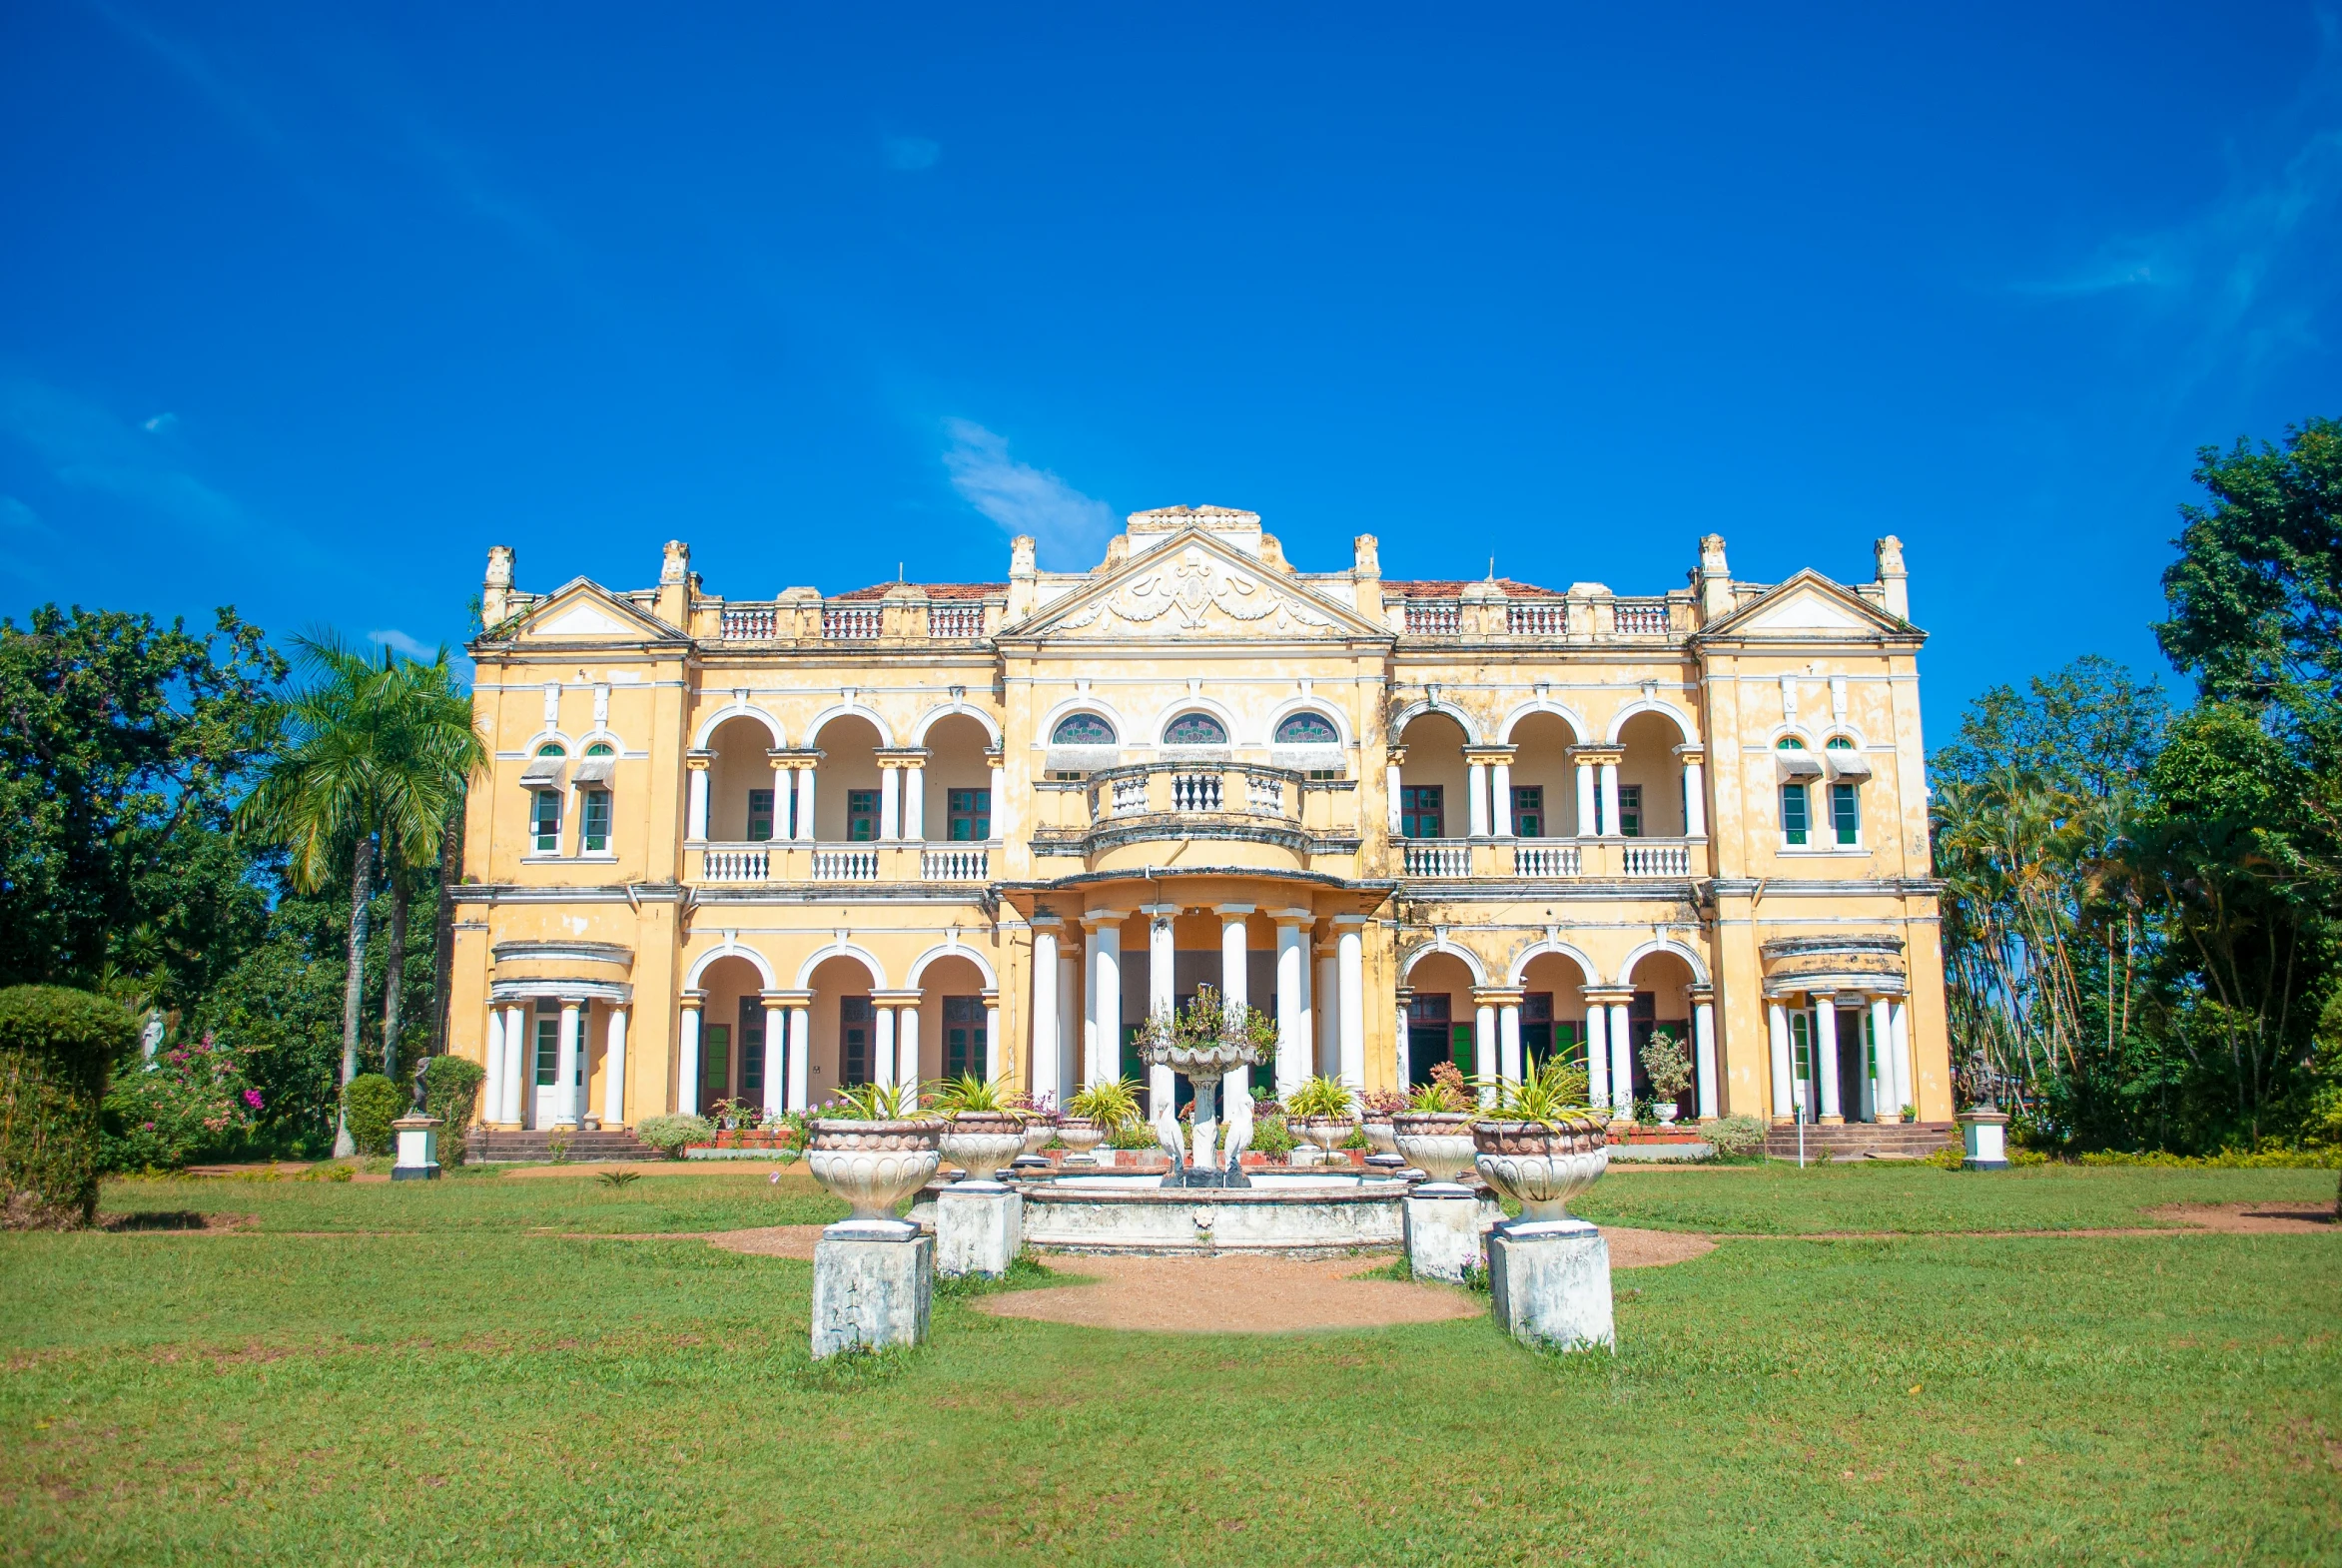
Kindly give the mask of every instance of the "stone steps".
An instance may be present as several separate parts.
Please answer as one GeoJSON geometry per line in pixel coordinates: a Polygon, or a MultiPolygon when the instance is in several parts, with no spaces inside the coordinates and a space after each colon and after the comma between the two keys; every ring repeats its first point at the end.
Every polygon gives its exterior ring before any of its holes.
{"type": "Polygon", "coordinates": [[[552,1161],[551,1140],[558,1136],[567,1138],[566,1160],[570,1163],[652,1161],[666,1158],[662,1153],[638,1142],[630,1133],[615,1130],[577,1131],[559,1135],[541,1131],[473,1131],[466,1140],[467,1163],[542,1163],[552,1161]]]}
{"type": "MultiPolygon", "coordinates": [[[[1809,1161],[1862,1159],[1874,1156],[1922,1158],[1960,1141],[1956,1124],[1888,1124],[1808,1125],[1804,1130],[1804,1154],[1809,1161]]],[[[1800,1147],[1799,1128],[1793,1125],[1770,1128],[1765,1151],[1774,1158],[1798,1159],[1800,1147]]]]}

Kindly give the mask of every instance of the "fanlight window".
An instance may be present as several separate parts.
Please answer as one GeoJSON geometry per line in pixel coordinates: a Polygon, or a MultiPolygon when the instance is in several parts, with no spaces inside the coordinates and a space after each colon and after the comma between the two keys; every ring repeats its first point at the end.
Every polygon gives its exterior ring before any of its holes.
{"type": "Polygon", "coordinates": [[[539,746],[534,754],[539,757],[565,757],[565,752],[561,744],[548,742],[539,746]]]}
{"type": "Polygon", "coordinates": [[[1308,711],[1296,711],[1280,721],[1274,733],[1274,742],[1279,745],[1336,745],[1339,740],[1338,733],[1330,720],[1321,714],[1308,711]]]}
{"type": "Polygon", "coordinates": [[[1855,749],[1853,741],[1849,737],[1842,735],[1836,735],[1827,740],[1825,744],[1827,750],[1850,750],[1855,749]]]}
{"type": "Polygon", "coordinates": [[[1796,736],[1786,736],[1777,743],[1777,749],[1786,750],[1806,750],[1805,744],[1802,739],[1796,736]]]}
{"type": "Polygon", "coordinates": [[[1115,745],[1117,737],[1112,725],[1096,714],[1079,712],[1064,716],[1052,731],[1051,744],[1061,746],[1115,745]]]}
{"type": "Polygon", "coordinates": [[[613,748],[606,743],[596,742],[585,749],[584,755],[588,757],[605,757],[614,755],[613,748]]]}
{"type": "Polygon", "coordinates": [[[1190,712],[1174,717],[1164,731],[1164,744],[1176,747],[1216,747],[1227,745],[1226,732],[1218,720],[1207,713],[1190,712]]]}

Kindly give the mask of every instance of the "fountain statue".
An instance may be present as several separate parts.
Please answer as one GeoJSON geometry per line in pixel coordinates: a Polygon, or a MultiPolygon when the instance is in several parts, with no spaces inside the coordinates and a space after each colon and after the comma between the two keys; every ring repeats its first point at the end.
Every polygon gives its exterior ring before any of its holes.
{"type": "Polygon", "coordinates": [[[1231,1095],[1223,1143],[1218,1123],[1216,1101],[1220,1082],[1229,1074],[1261,1063],[1274,1042],[1274,1022],[1240,1004],[1222,1006],[1216,993],[1205,986],[1182,1014],[1159,1013],[1144,1028],[1139,1047],[1142,1060],[1187,1079],[1192,1089],[1192,1156],[1180,1131],[1175,1094],[1157,1107],[1151,1126],[1172,1166],[1162,1181],[1163,1187],[1249,1187],[1239,1160],[1252,1137],[1251,1096],[1241,1088],[1231,1095]]]}

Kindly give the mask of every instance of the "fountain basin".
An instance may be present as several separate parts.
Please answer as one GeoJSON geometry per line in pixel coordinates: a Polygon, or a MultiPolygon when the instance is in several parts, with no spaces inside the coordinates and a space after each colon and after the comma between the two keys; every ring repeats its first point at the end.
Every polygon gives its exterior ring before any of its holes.
{"type": "Polygon", "coordinates": [[[1018,1182],[1024,1197],[1024,1236],[1028,1244],[1057,1251],[1157,1255],[1262,1254],[1307,1257],[1400,1246],[1403,1236],[1404,1180],[1368,1175],[1252,1175],[1249,1187],[1226,1189],[1166,1188],[1157,1176],[1061,1176],[1018,1182]]]}

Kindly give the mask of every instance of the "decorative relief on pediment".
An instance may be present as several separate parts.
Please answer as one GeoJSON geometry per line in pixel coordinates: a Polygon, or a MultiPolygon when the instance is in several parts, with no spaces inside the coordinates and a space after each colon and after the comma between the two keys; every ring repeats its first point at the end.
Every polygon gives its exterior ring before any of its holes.
{"type": "Polygon", "coordinates": [[[1056,622],[1059,632],[1094,627],[1105,632],[1159,628],[1174,632],[1200,630],[1219,618],[1272,631],[1333,629],[1334,619],[1315,608],[1276,589],[1257,573],[1237,569],[1202,548],[1190,545],[1174,558],[1133,575],[1127,582],[1056,622]]]}

